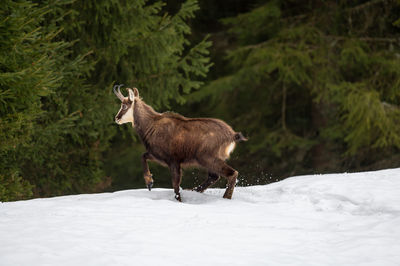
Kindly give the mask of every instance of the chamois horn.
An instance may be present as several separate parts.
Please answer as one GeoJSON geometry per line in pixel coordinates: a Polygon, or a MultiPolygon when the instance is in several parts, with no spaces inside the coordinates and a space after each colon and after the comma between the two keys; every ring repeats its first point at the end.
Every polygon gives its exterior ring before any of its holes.
{"type": "Polygon", "coordinates": [[[120,87],[124,85],[125,84],[119,84],[121,85],[116,85],[113,87],[113,91],[118,98],[122,101],[123,101],[124,97],[121,92],[120,89],[120,87]],[[118,92],[116,89],[118,86],[118,92]]]}

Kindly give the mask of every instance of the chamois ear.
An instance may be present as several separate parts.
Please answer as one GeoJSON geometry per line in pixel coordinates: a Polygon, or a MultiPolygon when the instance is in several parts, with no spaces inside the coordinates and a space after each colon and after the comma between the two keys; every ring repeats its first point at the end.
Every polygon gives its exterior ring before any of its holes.
{"type": "Polygon", "coordinates": [[[134,94],[135,97],[139,97],[139,92],[137,88],[133,88],[134,94]]]}
{"type": "Polygon", "coordinates": [[[132,89],[129,88],[128,90],[129,94],[129,100],[133,102],[134,100],[134,96],[135,98],[134,91],[133,93],[132,89]]]}

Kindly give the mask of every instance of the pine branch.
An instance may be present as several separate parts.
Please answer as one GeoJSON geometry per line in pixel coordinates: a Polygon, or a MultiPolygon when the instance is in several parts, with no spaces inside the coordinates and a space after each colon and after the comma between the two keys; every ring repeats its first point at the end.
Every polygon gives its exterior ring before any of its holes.
{"type": "Polygon", "coordinates": [[[379,4],[380,3],[394,1],[392,0],[372,0],[368,2],[367,2],[351,8],[348,8],[347,11],[353,12],[357,12],[364,9],[369,7],[373,5],[379,4]]]}
{"type": "Polygon", "coordinates": [[[382,103],[383,107],[387,108],[389,110],[396,110],[400,111],[400,106],[396,105],[383,101],[382,103]]]}
{"type": "Polygon", "coordinates": [[[396,42],[400,43],[400,38],[392,38],[374,37],[364,37],[340,36],[326,35],[327,38],[329,38],[341,41],[344,40],[353,39],[357,39],[361,41],[370,42],[381,42],[392,43],[396,43],[396,42]]]}

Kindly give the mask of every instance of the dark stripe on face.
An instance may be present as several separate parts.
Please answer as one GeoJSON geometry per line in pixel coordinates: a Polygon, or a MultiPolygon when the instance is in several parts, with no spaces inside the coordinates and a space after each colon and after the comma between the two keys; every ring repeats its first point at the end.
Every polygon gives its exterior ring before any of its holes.
{"type": "Polygon", "coordinates": [[[121,104],[121,106],[120,110],[117,114],[115,118],[116,120],[120,120],[124,115],[130,108],[132,104],[132,102],[128,99],[129,100],[124,99],[121,104]]]}

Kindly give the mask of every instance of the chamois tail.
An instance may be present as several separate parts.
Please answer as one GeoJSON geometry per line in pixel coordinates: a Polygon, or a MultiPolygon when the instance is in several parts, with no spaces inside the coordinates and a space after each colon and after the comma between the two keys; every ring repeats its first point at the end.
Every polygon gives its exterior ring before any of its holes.
{"type": "Polygon", "coordinates": [[[234,141],[237,142],[241,142],[249,140],[247,139],[249,138],[245,138],[242,134],[241,132],[236,132],[234,136],[234,141]]]}

